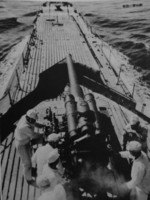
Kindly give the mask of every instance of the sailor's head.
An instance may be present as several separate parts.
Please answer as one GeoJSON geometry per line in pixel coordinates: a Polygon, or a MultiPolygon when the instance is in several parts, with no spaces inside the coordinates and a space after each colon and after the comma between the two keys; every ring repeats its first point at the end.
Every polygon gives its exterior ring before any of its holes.
{"type": "Polygon", "coordinates": [[[131,155],[135,157],[136,157],[141,154],[142,146],[140,142],[136,141],[131,141],[128,146],[128,149],[131,155]]]}
{"type": "Polygon", "coordinates": [[[52,133],[48,136],[47,141],[53,148],[56,148],[60,138],[60,134],[54,133],[52,133]]]}
{"type": "Polygon", "coordinates": [[[49,166],[53,168],[54,169],[56,169],[57,163],[58,165],[60,155],[59,155],[57,147],[56,149],[53,149],[50,153],[48,157],[48,162],[49,166]]]}
{"type": "Polygon", "coordinates": [[[31,124],[35,124],[35,123],[38,118],[38,116],[37,112],[33,109],[29,110],[28,110],[26,114],[26,117],[27,121],[31,124]]]}
{"type": "Polygon", "coordinates": [[[136,116],[132,116],[130,120],[131,129],[132,127],[133,129],[138,127],[140,123],[139,118],[136,116]]]}

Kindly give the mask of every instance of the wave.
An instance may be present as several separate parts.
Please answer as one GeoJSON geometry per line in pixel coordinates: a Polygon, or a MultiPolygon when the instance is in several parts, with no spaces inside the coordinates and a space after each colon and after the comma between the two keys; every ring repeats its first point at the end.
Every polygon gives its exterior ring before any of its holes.
{"type": "Polygon", "coordinates": [[[14,43],[11,45],[5,45],[1,46],[0,51],[0,61],[2,61],[8,53],[11,48],[16,44],[18,44],[16,43],[18,42],[14,43]]]}
{"type": "Polygon", "coordinates": [[[124,53],[130,58],[130,62],[134,65],[138,67],[140,67],[144,69],[149,69],[150,57],[150,51],[148,51],[146,45],[143,43],[139,42],[139,43],[132,41],[119,41],[114,43],[116,47],[122,51],[124,53]]]}
{"type": "Polygon", "coordinates": [[[142,23],[138,23],[136,24],[129,24],[125,27],[123,29],[127,31],[131,31],[130,30],[132,31],[135,30],[139,30],[141,27],[143,29],[142,25],[140,24],[142,23]]]}
{"type": "Polygon", "coordinates": [[[87,13],[83,15],[86,17],[92,17],[97,16],[95,14],[91,13],[87,13]]]}
{"type": "Polygon", "coordinates": [[[145,34],[146,33],[150,33],[150,27],[148,27],[143,30],[145,34]]]}
{"type": "Polygon", "coordinates": [[[148,7],[147,9],[137,10],[128,12],[131,13],[143,13],[144,12],[145,13],[150,11],[150,9],[148,7]]]}
{"type": "Polygon", "coordinates": [[[129,22],[125,21],[121,20],[123,21],[118,20],[120,21],[111,21],[110,19],[110,23],[101,25],[104,27],[113,28],[118,28],[123,27],[129,22]]]}
{"type": "Polygon", "coordinates": [[[137,20],[137,19],[131,21],[127,19],[125,21],[124,19],[120,20],[112,20],[108,18],[100,17],[96,16],[98,17],[93,17],[93,20],[92,18],[91,23],[94,25],[98,25],[99,27],[106,28],[117,28],[121,29],[121,28],[126,31],[143,29],[141,30],[143,30],[144,27],[145,31],[146,32],[150,32],[150,27],[147,28],[147,24],[148,25],[144,20],[145,19],[141,19],[137,20]]]}
{"type": "Polygon", "coordinates": [[[10,17],[12,18],[1,19],[0,22],[0,32],[3,32],[9,29],[15,28],[16,27],[20,25],[21,25],[21,23],[17,21],[17,17],[10,17]]]}
{"type": "Polygon", "coordinates": [[[142,69],[149,69],[150,57],[150,53],[146,53],[148,52],[145,50],[143,52],[139,51],[133,53],[131,52],[128,56],[132,59],[132,63],[138,67],[140,67],[142,69]]]}
{"type": "Polygon", "coordinates": [[[112,20],[108,18],[99,17],[95,17],[92,21],[92,24],[95,24],[101,27],[108,28],[123,28],[125,30],[139,29],[141,27],[143,28],[144,25],[148,25],[146,23],[142,23],[143,19],[137,20],[132,20],[132,24],[128,19],[126,20],[112,20]]]}
{"type": "Polygon", "coordinates": [[[111,21],[109,19],[105,19],[100,17],[97,17],[92,20],[92,24],[98,25],[102,27],[104,27],[105,23],[107,26],[107,24],[111,24],[111,21]]]}
{"type": "Polygon", "coordinates": [[[131,49],[135,51],[135,52],[139,50],[142,51],[146,50],[147,52],[147,49],[145,44],[141,42],[137,42],[139,43],[132,41],[119,41],[121,42],[116,42],[116,45],[119,46],[120,46],[124,49],[129,49],[130,50],[131,49]]]}
{"type": "Polygon", "coordinates": [[[118,41],[120,42],[117,42],[114,44],[118,47],[123,49],[124,50],[128,49],[133,47],[134,43],[135,42],[129,41],[118,41]]]}
{"type": "Polygon", "coordinates": [[[8,44],[9,43],[1,45],[0,48],[0,61],[2,61],[11,49],[11,48],[17,44],[18,42],[22,40],[23,36],[21,36],[16,39],[12,41],[8,44]]]}
{"type": "Polygon", "coordinates": [[[141,78],[144,82],[145,80],[150,86],[150,72],[148,72],[142,76],[141,78]]]}
{"type": "Polygon", "coordinates": [[[23,26],[20,30],[21,32],[25,32],[32,29],[33,27],[33,25],[25,25],[27,26],[23,26]]]}
{"type": "Polygon", "coordinates": [[[143,39],[143,40],[150,39],[150,37],[146,36],[148,35],[140,34],[134,34],[134,33],[130,35],[130,38],[143,39]]]}
{"type": "Polygon", "coordinates": [[[33,11],[35,12],[31,12],[23,15],[25,17],[31,17],[36,15],[37,13],[37,11],[33,11]]]}

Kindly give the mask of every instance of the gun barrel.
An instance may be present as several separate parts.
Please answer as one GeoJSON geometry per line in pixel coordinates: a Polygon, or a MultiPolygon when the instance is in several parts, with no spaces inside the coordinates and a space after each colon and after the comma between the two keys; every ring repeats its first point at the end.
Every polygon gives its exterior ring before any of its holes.
{"type": "Polygon", "coordinates": [[[99,119],[98,112],[95,99],[94,98],[93,94],[89,93],[90,94],[86,94],[85,97],[85,102],[86,100],[88,104],[91,111],[93,111],[95,116],[96,122],[95,120],[96,134],[98,134],[100,133],[100,124],[99,119]]]}
{"type": "Polygon", "coordinates": [[[65,101],[65,105],[67,117],[68,127],[69,136],[70,138],[75,136],[76,134],[76,128],[77,124],[76,115],[76,103],[74,99],[73,95],[69,94],[71,95],[67,95],[65,101]]]}
{"type": "Polygon", "coordinates": [[[83,92],[80,86],[79,86],[77,77],[74,66],[72,60],[72,58],[70,54],[68,54],[66,58],[67,62],[68,73],[70,86],[70,93],[76,97],[83,98],[83,92]]]}
{"type": "Polygon", "coordinates": [[[78,81],[76,72],[73,63],[71,55],[70,54],[66,56],[67,64],[69,80],[70,89],[68,90],[70,93],[74,98],[73,102],[72,100],[69,96],[65,98],[68,99],[69,97],[69,101],[66,101],[66,109],[68,121],[68,128],[70,137],[76,135],[77,135],[77,133],[76,131],[77,129],[80,136],[87,134],[91,135],[94,131],[93,122],[94,124],[95,118],[93,110],[89,110],[89,106],[87,102],[84,99],[84,95],[81,87],[80,86],[78,81]],[[67,105],[69,105],[69,110],[70,108],[72,109],[73,108],[71,116],[67,108],[67,105]],[[73,104],[76,103],[76,105],[74,108],[73,104]],[[71,122],[71,128],[70,126],[69,122],[70,124],[71,122]]]}

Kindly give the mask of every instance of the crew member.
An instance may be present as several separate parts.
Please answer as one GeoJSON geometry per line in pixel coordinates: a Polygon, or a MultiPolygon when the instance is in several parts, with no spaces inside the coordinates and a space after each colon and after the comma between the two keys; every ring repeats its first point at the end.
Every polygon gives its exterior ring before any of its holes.
{"type": "Polygon", "coordinates": [[[130,120],[130,122],[126,127],[126,131],[123,137],[123,150],[127,150],[128,143],[131,141],[139,141],[142,145],[142,150],[147,153],[147,139],[149,132],[148,134],[148,129],[147,128],[142,126],[140,123],[139,118],[136,116],[132,116],[130,120]]]}
{"type": "Polygon", "coordinates": [[[37,133],[34,132],[35,124],[38,117],[37,113],[33,110],[29,110],[26,114],[22,116],[18,123],[16,128],[14,138],[15,136],[15,145],[18,153],[21,158],[23,166],[24,172],[24,176],[28,183],[30,184],[34,184],[34,180],[32,178],[32,165],[31,161],[32,151],[30,141],[33,139],[37,139],[41,140],[42,136],[41,134],[37,133]]]}
{"type": "Polygon", "coordinates": [[[47,139],[47,143],[43,146],[41,146],[37,149],[32,158],[32,163],[36,165],[37,165],[37,176],[40,176],[42,174],[43,168],[43,167],[47,162],[49,154],[53,151],[54,148],[56,148],[58,142],[60,137],[60,135],[55,133],[53,133],[49,135],[47,139]]]}
{"type": "Polygon", "coordinates": [[[48,159],[48,163],[44,165],[43,171],[41,175],[37,178],[37,184],[42,190],[42,194],[39,198],[38,200],[50,200],[48,199],[55,200],[66,200],[66,193],[62,184],[65,182],[63,178],[62,177],[62,168],[59,168],[59,156],[58,149],[53,149],[49,155],[48,159]]]}
{"type": "Polygon", "coordinates": [[[139,142],[135,141],[131,141],[128,146],[128,149],[129,151],[120,152],[120,155],[125,158],[130,159],[131,159],[132,157],[133,161],[131,172],[131,179],[130,181],[126,183],[126,185],[129,189],[131,192],[131,200],[133,199],[136,200],[146,200],[148,199],[148,195],[150,191],[150,163],[147,156],[142,150],[142,146],[139,142]]]}

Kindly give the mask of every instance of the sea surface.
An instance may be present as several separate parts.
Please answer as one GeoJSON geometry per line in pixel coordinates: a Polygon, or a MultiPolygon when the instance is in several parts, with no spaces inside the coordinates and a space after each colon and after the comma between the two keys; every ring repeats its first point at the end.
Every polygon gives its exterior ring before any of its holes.
{"type": "MultiPolygon", "coordinates": [[[[139,90],[144,90],[145,99],[146,98],[150,99],[150,0],[106,0],[104,1],[78,2],[74,2],[75,7],[83,16],[96,33],[98,35],[111,45],[117,49],[129,58],[130,64],[132,65],[132,69],[128,69],[129,73],[131,74],[131,78],[134,78],[139,86],[139,90]],[[143,4],[140,6],[135,6],[132,4],[143,4]],[[129,4],[128,8],[123,6],[129,4]]],[[[0,61],[2,61],[9,51],[10,51],[11,47],[18,43],[22,38],[30,33],[33,27],[32,23],[38,10],[40,8],[41,2],[35,1],[15,1],[11,0],[7,1],[1,0],[0,3],[0,61]]]]}

